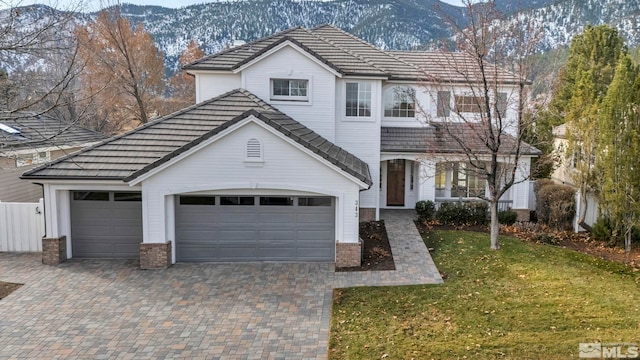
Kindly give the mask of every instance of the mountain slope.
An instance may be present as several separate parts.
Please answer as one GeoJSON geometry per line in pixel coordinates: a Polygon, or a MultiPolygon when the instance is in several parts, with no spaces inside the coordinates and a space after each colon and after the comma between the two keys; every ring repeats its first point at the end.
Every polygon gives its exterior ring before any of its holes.
{"type": "MultiPolygon", "coordinates": [[[[384,49],[408,49],[431,43],[435,40],[451,36],[445,17],[463,25],[465,20],[460,9],[436,0],[336,0],[330,1],[296,0],[247,0],[206,3],[175,9],[152,6],[122,5],[122,13],[135,24],[140,23],[150,32],[160,49],[165,52],[167,72],[171,73],[178,70],[177,59],[191,39],[196,39],[206,53],[215,53],[237,40],[251,41],[294,26],[312,27],[325,23],[331,23],[384,49]]],[[[609,23],[619,28],[631,48],[640,44],[640,2],[624,0],[496,0],[497,7],[510,16],[521,16],[544,27],[541,50],[551,49],[568,44],[575,33],[581,32],[587,24],[609,23]],[[516,9],[528,9],[517,14],[516,9]]],[[[0,66],[10,70],[25,68],[21,65],[37,63],[37,61],[19,60],[26,57],[6,57],[0,48],[0,66]]],[[[44,6],[23,7],[22,13],[28,16],[39,16],[44,6]]],[[[78,24],[94,18],[96,14],[78,14],[78,24]]],[[[0,12],[0,27],[1,31],[8,9],[0,12]]]]}

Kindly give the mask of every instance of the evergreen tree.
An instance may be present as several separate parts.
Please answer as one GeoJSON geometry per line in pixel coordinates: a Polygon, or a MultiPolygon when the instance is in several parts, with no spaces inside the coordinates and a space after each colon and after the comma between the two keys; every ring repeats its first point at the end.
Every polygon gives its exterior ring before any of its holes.
{"type": "Polygon", "coordinates": [[[568,146],[565,156],[567,161],[571,161],[575,167],[573,182],[578,188],[581,200],[584,205],[578,219],[578,223],[587,230],[591,229],[584,221],[587,211],[587,194],[595,189],[595,179],[594,164],[597,148],[597,127],[598,111],[606,94],[613,77],[619,58],[627,52],[623,39],[619,34],[617,30],[606,25],[587,27],[583,34],[574,37],[571,44],[569,56],[566,67],[561,74],[558,86],[549,107],[548,122],[553,126],[566,123],[568,146]]]}
{"type": "Polygon", "coordinates": [[[640,166],[640,68],[634,64],[630,56],[624,55],[620,60],[614,76],[602,105],[598,123],[598,140],[596,161],[600,188],[600,211],[608,217],[612,226],[614,237],[620,236],[624,238],[626,252],[630,251],[632,230],[640,222],[640,177],[636,174],[640,166]]]}

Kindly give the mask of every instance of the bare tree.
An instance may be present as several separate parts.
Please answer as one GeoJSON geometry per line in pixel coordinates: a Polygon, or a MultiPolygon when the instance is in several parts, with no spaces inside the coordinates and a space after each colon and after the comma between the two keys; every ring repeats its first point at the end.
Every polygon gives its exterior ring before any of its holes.
{"type": "Polygon", "coordinates": [[[79,27],[76,32],[80,47],[80,56],[87,64],[83,73],[83,86],[90,94],[94,94],[104,113],[103,117],[111,122],[112,130],[118,131],[147,123],[152,116],[160,113],[160,103],[164,94],[164,68],[163,55],[157,48],[148,32],[139,24],[134,28],[128,20],[122,16],[119,3],[100,12],[95,22],[79,27]]]}
{"type": "Polygon", "coordinates": [[[78,63],[78,49],[72,33],[78,15],[77,11],[82,8],[82,2],[65,2],[64,9],[55,9],[60,5],[54,2],[51,6],[37,5],[23,6],[18,2],[0,0],[5,10],[0,10],[0,65],[6,73],[2,95],[3,111],[14,112],[27,110],[39,113],[45,113],[62,106],[69,106],[69,98],[65,95],[74,91],[73,86],[82,68],[78,63]]]}
{"type": "Polygon", "coordinates": [[[438,116],[431,124],[444,133],[457,147],[460,158],[466,162],[465,172],[486,181],[487,191],[478,196],[489,203],[491,219],[491,249],[499,249],[499,239],[498,205],[501,197],[516,183],[528,180],[528,170],[521,165],[523,146],[523,136],[528,125],[524,119],[527,79],[530,68],[528,62],[529,56],[534,53],[540,32],[524,13],[507,22],[496,8],[494,1],[474,4],[471,0],[464,0],[464,13],[467,23],[464,27],[457,24],[450,17],[448,22],[454,31],[455,52],[444,51],[437,56],[442,65],[440,73],[425,75],[425,82],[436,88],[441,96],[437,96],[438,116]]]}

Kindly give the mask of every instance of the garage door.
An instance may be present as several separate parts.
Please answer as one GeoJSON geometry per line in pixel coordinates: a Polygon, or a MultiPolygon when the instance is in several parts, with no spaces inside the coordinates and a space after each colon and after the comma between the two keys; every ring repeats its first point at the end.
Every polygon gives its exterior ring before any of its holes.
{"type": "Polygon", "coordinates": [[[335,245],[335,208],[334,199],[330,197],[267,196],[178,196],[176,203],[176,261],[334,261],[335,245]]]}
{"type": "Polygon", "coordinates": [[[136,192],[73,191],[71,195],[71,237],[73,257],[86,258],[138,258],[140,244],[142,240],[142,217],[141,194],[136,192]]]}

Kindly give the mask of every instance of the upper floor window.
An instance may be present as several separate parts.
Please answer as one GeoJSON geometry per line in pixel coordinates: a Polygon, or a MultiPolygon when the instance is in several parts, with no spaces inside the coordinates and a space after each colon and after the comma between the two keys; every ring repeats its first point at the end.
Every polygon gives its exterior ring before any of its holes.
{"type": "Polygon", "coordinates": [[[456,111],[460,113],[481,113],[485,107],[485,98],[478,96],[469,96],[455,95],[455,101],[456,111]]]}
{"type": "Polygon", "coordinates": [[[505,117],[506,115],[508,103],[508,97],[507,93],[501,92],[500,91],[497,95],[496,104],[497,109],[500,114],[501,117],[505,117]]]}
{"type": "Polygon", "coordinates": [[[308,87],[309,81],[305,79],[271,79],[271,100],[297,101],[308,101],[308,87]]]}
{"type": "Polygon", "coordinates": [[[415,117],[415,91],[413,88],[406,86],[393,86],[385,90],[384,95],[384,117],[415,117]]]}
{"type": "Polygon", "coordinates": [[[345,115],[349,117],[371,117],[372,86],[369,82],[346,82],[346,110],[345,115]]]}
{"type": "Polygon", "coordinates": [[[451,105],[450,107],[451,95],[451,91],[437,91],[437,117],[448,117],[450,114],[451,105]]]}

